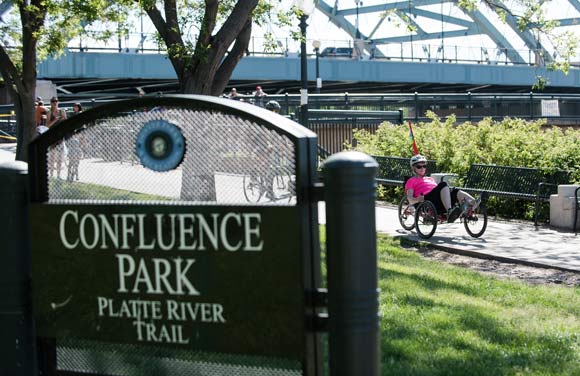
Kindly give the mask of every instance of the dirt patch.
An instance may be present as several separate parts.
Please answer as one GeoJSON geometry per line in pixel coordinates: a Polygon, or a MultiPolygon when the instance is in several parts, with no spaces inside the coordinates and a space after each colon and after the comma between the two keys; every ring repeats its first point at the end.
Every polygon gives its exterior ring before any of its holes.
{"type": "Polygon", "coordinates": [[[421,254],[426,258],[443,262],[457,266],[469,268],[476,271],[502,279],[512,279],[521,280],[533,285],[542,284],[548,284],[561,285],[571,287],[580,287],[580,273],[558,270],[560,269],[534,267],[486,259],[482,259],[460,255],[438,250],[431,249],[427,247],[423,248],[407,247],[407,249],[413,250],[421,254]]]}

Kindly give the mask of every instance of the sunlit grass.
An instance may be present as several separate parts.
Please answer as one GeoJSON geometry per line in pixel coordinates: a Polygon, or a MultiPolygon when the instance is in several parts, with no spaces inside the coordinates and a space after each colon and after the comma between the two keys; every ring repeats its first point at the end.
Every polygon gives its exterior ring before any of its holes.
{"type": "Polygon", "coordinates": [[[65,180],[57,179],[50,179],[50,189],[60,192],[61,196],[82,200],[88,200],[97,198],[112,201],[167,201],[171,199],[169,197],[137,192],[95,184],[75,181],[76,182],[69,182],[65,180]]]}
{"type": "MultiPolygon", "coordinates": [[[[580,289],[560,286],[531,285],[515,280],[502,280],[467,269],[425,259],[418,253],[402,249],[397,241],[385,235],[378,235],[378,281],[380,289],[381,365],[382,375],[580,375],[580,289]]],[[[322,238],[325,239],[325,229],[321,227],[322,238]]]]}
{"type": "Polygon", "coordinates": [[[516,280],[501,280],[473,271],[425,259],[416,253],[401,249],[396,241],[385,236],[378,236],[378,269],[379,273],[381,329],[382,374],[445,375],[496,375],[513,374],[580,375],[580,289],[555,286],[532,286],[516,280]]]}

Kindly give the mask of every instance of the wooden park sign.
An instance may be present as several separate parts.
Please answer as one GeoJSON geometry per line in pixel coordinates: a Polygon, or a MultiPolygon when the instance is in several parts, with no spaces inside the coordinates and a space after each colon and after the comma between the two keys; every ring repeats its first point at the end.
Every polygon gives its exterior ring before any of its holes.
{"type": "Polygon", "coordinates": [[[304,324],[299,241],[295,235],[299,229],[296,209],[286,207],[266,208],[232,207],[103,206],[38,205],[33,208],[33,234],[43,242],[34,242],[34,283],[41,292],[34,300],[40,335],[58,338],[76,333],[86,339],[124,343],[160,344],[215,351],[266,355],[302,357],[304,324]]]}

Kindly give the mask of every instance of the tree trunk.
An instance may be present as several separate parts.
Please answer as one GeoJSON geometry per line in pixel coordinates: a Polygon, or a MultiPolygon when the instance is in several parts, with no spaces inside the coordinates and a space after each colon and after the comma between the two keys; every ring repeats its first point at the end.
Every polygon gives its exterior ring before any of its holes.
{"type": "MultiPolygon", "coordinates": [[[[219,7],[218,0],[206,0],[206,6],[194,54],[189,56],[169,52],[169,57],[174,67],[180,83],[180,91],[185,94],[221,95],[236,65],[242,57],[250,41],[252,12],[258,4],[258,0],[250,0],[238,1],[230,14],[218,32],[214,33],[219,7]],[[228,50],[234,42],[232,50],[228,54],[228,50]]],[[[218,157],[213,149],[215,140],[211,139],[212,130],[206,130],[203,124],[198,124],[196,130],[199,134],[195,140],[189,140],[188,154],[183,163],[181,200],[207,202],[216,200],[215,182],[214,178],[216,162],[218,157]]],[[[149,6],[146,10],[167,46],[169,50],[183,51],[184,44],[178,26],[174,0],[165,0],[165,15],[154,5],[149,6]]]]}
{"type": "Polygon", "coordinates": [[[185,94],[192,94],[211,95],[212,89],[211,85],[216,72],[214,70],[213,72],[209,71],[207,67],[198,66],[196,70],[192,72],[188,70],[185,71],[183,75],[180,79],[181,92],[185,94]]]}
{"type": "Polygon", "coordinates": [[[16,116],[17,128],[17,141],[16,160],[28,162],[28,145],[36,135],[36,117],[34,105],[34,91],[14,95],[14,108],[16,116]]]}
{"type": "Polygon", "coordinates": [[[22,28],[22,64],[21,71],[17,68],[4,47],[0,45],[0,71],[7,87],[14,101],[14,107],[17,120],[17,143],[16,160],[28,162],[28,150],[29,144],[36,134],[36,127],[34,101],[36,89],[37,71],[37,49],[38,35],[43,26],[47,11],[46,3],[36,0],[29,2],[18,2],[22,28]]]}
{"type": "MultiPolygon", "coordinates": [[[[218,55],[213,52],[209,53],[211,59],[206,60],[200,59],[193,62],[191,69],[184,69],[184,74],[180,78],[183,93],[190,93],[219,96],[223,91],[235,67],[244,54],[249,44],[251,33],[251,19],[246,24],[237,38],[233,48],[224,60],[223,55],[218,55]]],[[[184,162],[181,192],[181,199],[195,201],[216,201],[216,194],[214,174],[219,158],[213,149],[213,140],[206,135],[202,135],[194,141],[192,153],[184,162]],[[203,161],[203,166],[199,165],[199,161],[203,161]]]]}

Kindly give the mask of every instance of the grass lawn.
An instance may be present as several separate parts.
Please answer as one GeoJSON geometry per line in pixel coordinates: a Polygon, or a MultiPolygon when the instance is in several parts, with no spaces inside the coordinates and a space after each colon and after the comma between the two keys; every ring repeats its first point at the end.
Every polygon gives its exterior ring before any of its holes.
{"type": "Polygon", "coordinates": [[[378,270],[380,293],[382,375],[580,375],[580,289],[560,286],[532,286],[519,281],[500,280],[477,272],[425,259],[416,253],[402,249],[395,240],[386,236],[378,235],[378,270]]]}
{"type": "Polygon", "coordinates": [[[60,193],[60,196],[66,197],[71,199],[73,198],[79,200],[94,200],[96,199],[112,201],[118,200],[127,201],[167,201],[171,199],[167,197],[130,191],[121,189],[104,186],[96,184],[77,182],[79,181],[71,182],[60,179],[50,178],[49,183],[50,189],[60,193]]]}

